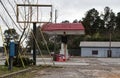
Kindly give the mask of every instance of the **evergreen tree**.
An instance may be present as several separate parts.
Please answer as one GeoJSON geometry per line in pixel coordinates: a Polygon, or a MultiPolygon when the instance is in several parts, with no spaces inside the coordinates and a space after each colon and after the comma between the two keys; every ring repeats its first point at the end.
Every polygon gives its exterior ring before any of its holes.
{"type": "Polygon", "coordinates": [[[99,17],[99,12],[94,8],[90,10],[86,13],[85,19],[84,17],[82,22],[85,27],[86,31],[86,34],[92,35],[96,33],[98,31],[100,23],[99,25],[100,18],[99,17]]]}
{"type": "Polygon", "coordinates": [[[118,14],[117,12],[116,21],[116,30],[120,31],[120,11],[118,14]]]}

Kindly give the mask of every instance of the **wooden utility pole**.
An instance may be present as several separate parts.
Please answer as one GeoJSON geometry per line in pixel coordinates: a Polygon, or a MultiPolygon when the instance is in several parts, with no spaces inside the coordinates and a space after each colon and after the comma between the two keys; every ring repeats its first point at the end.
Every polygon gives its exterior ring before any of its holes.
{"type": "Polygon", "coordinates": [[[57,14],[57,10],[55,10],[55,23],[57,23],[57,16],[58,18],[57,14]]]}
{"type": "Polygon", "coordinates": [[[109,48],[108,57],[111,57],[111,51],[112,53],[111,46],[111,30],[109,30],[109,48]]]}
{"type": "Polygon", "coordinates": [[[35,42],[36,36],[36,23],[33,23],[33,32],[34,36],[33,41],[33,62],[34,60],[33,65],[36,65],[36,46],[35,42]]]}

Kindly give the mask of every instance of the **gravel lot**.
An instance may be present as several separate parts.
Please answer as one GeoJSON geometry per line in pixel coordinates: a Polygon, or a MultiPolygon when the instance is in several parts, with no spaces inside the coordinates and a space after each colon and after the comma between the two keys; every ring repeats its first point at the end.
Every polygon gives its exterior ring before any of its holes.
{"type": "MultiPolygon", "coordinates": [[[[120,78],[120,58],[81,58],[77,57],[79,58],[69,58],[71,59],[65,62],[55,62],[56,67],[57,66],[59,66],[62,68],[48,68],[41,70],[37,71],[37,74],[36,72],[34,78],[120,78]]],[[[47,63],[45,64],[50,65],[52,65],[53,64],[50,58],[44,58],[45,63],[43,63],[42,59],[41,58],[37,58],[37,65],[41,65],[47,63]]],[[[3,65],[4,61],[4,59],[2,58],[0,58],[0,65],[3,65]]]]}
{"type": "MultiPolygon", "coordinates": [[[[56,66],[62,66],[62,68],[49,68],[39,71],[36,73],[34,78],[120,78],[120,58],[71,58],[69,61],[65,62],[55,62],[56,66]]],[[[45,63],[50,64],[51,64],[49,58],[45,59],[48,61],[45,63]]],[[[38,62],[36,63],[41,64],[41,60],[39,58],[39,60],[37,59],[38,62]]]]}

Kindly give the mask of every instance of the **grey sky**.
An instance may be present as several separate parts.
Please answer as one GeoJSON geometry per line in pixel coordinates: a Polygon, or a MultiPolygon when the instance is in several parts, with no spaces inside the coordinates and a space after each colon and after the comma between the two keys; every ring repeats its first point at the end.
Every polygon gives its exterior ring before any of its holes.
{"type": "Polygon", "coordinates": [[[58,21],[61,21],[66,19],[72,21],[75,19],[76,19],[80,20],[83,16],[84,18],[84,16],[86,12],[87,11],[93,8],[96,8],[100,13],[104,11],[103,10],[105,6],[109,6],[115,13],[120,12],[120,3],[119,5],[120,1],[120,0],[52,0],[53,3],[56,9],[58,9],[58,21]]]}
{"type": "MultiPolygon", "coordinates": [[[[65,20],[69,20],[71,22],[76,19],[80,20],[84,17],[86,12],[91,9],[93,8],[97,9],[100,13],[103,12],[105,6],[109,6],[112,10],[113,8],[113,12],[118,13],[116,12],[120,12],[120,0],[38,0],[39,2],[39,4],[52,4],[55,11],[56,8],[58,11],[58,22],[61,22],[65,20]]],[[[1,3],[0,6],[0,15],[1,13],[10,26],[14,27],[14,24],[13,23],[8,21],[9,20],[10,20],[6,13],[2,8],[1,3]]],[[[10,7],[10,5],[8,5],[8,0],[3,0],[2,0],[6,6],[10,13],[10,14],[14,16],[14,14],[10,7]]],[[[2,25],[3,33],[6,28],[3,23],[1,19],[0,22],[1,27],[2,25]]],[[[29,0],[30,2],[35,3],[36,3],[37,0],[29,0]]],[[[16,0],[18,4],[19,3],[22,3],[22,0],[16,0]]],[[[9,0],[9,1],[13,2],[14,8],[16,5],[14,4],[14,0],[9,0]]],[[[1,46],[3,44],[1,43],[0,43],[1,46]]],[[[1,42],[1,37],[0,40],[1,42]]]]}

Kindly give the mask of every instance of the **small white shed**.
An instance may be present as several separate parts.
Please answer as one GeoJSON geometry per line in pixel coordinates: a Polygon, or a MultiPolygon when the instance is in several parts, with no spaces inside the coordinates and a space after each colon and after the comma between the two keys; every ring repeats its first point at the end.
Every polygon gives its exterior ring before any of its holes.
{"type": "Polygon", "coordinates": [[[120,42],[102,42],[98,41],[100,42],[86,41],[82,41],[84,42],[80,42],[81,53],[81,57],[120,57],[120,42]]]}

